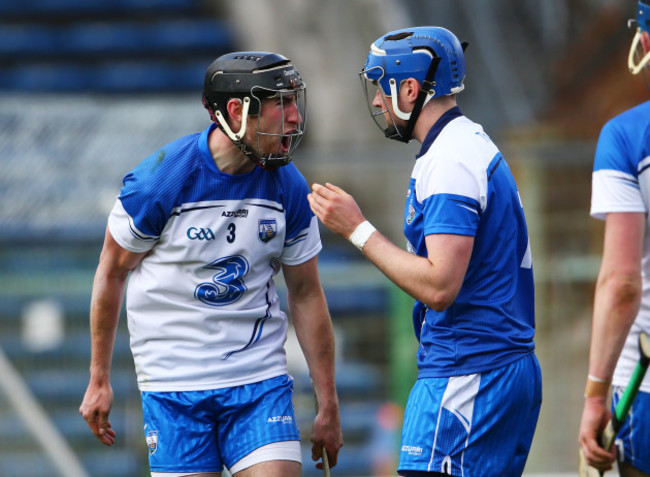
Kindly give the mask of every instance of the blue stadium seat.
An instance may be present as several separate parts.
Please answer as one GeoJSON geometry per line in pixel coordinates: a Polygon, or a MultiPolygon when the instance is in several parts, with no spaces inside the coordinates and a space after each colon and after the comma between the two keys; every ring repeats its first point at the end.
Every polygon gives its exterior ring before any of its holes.
{"type": "Polygon", "coordinates": [[[50,27],[43,27],[36,25],[0,25],[0,59],[30,56],[37,54],[41,55],[46,54],[52,54],[57,52],[57,45],[56,30],[50,27]]]}
{"type": "Polygon", "coordinates": [[[205,69],[215,57],[233,49],[233,35],[227,25],[216,20],[188,20],[159,21],[151,23],[116,22],[89,22],[64,26],[32,25],[0,25],[0,60],[8,61],[0,78],[0,90],[28,92],[103,92],[107,93],[201,91],[205,69]]]}
{"type": "Polygon", "coordinates": [[[88,90],[92,88],[88,69],[76,64],[71,64],[64,67],[60,66],[62,65],[46,63],[44,64],[21,65],[12,69],[7,68],[0,77],[0,89],[15,91],[30,92],[46,91],[59,92],[71,92],[88,90]]]}
{"type": "MultiPolygon", "coordinates": [[[[56,370],[49,369],[42,371],[25,371],[23,375],[33,393],[45,402],[51,403],[80,402],[88,384],[88,371],[82,371],[66,369],[56,370]]],[[[111,377],[111,384],[116,396],[122,396],[138,393],[134,370],[125,368],[124,369],[114,370],[111,377]]]]}
{"type": "MultiPolygon", "coordinates": [[[[83,360],[84,363],[89,363],[91,350],[90,341],[90,335],[87,329],[67,333],[60,344],[50,349],[40,350],[29,350],[18,335],[6,333],[0,339],[0,346],[5,353],[9,358],[22,359],[38,359],[46,361],[59,360],[83,360]]],[[[119,359],[128,362],[132,361],[132,356],[127,335],[118,334],[114,348],[114,360],[119,359]]]]}
{"type": "Polygon", "coordinates": [[[91,1],[83,0],[32,0],[27,2],[19,0],[3,0],[0,4],[0,13],[5,15],[34,16],[63,15],[73,13],[79,14],[121,12],[150,12],[159,13],[167,11],[184,12],[193,12],[199,9],[200,4],[199,0],[95,0],[91,1]]]}
{"type": "Polygon", "coordinates": [[[175,53],[184,52],[191,56],[204,51],[209,51],[212,56],[232,49],[233,33],[225,23],[214,20],[195,19],[197,20],[169,20],[144,23],[118,21],[108,22],[84,22],[58,26],[31,24],[18,24],[0,25],[0,59],[14,60],[24,60],[34,57],[42,61],[61,59],[69,61],[76,58],[97,60],[106,57],[130,57],[148,55],[165,58],[175,53]]]}

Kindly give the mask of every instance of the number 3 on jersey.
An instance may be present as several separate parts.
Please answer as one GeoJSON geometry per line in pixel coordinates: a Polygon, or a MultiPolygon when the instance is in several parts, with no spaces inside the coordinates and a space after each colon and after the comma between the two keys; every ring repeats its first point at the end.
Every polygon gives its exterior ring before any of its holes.
{"type": "Polygon", "coordinates": [[[228,228],[229,233],[226,237],[227,242],[232,244],[235,240],[236,236],[235,235],[236,227],[234,223],[229,223],[228,228]]]}
{"type": "MultiPolygon", "coordinates": [[[[247,273],[249,269],[249,264],[243,256],[237,255],[218,259],[203,267],[204,268],[217,271],[212,278],[212,282],[205,282],[198,285],[195,290],[194,294],[195,298],[206,304],[213,306],[223,306],[231,304],[240,299],[247,290],[243,278],[247,273]]],[[[231,234],[234,241],[234,226],[231,234]]]]}

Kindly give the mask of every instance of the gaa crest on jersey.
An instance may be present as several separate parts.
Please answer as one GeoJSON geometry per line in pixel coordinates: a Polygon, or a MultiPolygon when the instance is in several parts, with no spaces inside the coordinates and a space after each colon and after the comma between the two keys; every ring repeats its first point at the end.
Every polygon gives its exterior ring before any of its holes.
{"type": "Polygon", "coordinates": [[[157,429],[152,431],[148,431],[146,435],[146,440],[150,455],[155,453],[157,449],[158,439],[158,433],[157,429]]]}
{"type": "Polygon", "coordinates": [[[276,219],[260,219],[258,222],[258,237],[263,243],[267,243],[276,236],[277,232],[277,223],[276,219]]]}

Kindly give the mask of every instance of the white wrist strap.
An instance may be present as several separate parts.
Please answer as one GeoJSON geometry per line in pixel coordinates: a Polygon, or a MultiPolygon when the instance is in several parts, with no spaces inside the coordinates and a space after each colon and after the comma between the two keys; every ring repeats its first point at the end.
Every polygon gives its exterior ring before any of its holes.
{"type": "Polygon", "coordinates": [[[600,378],[590,374],[588,375],[588,379],[597,383],[609,383],[612,381],[600,378]]]}
{"type": "Polygon", "coordinates": [[[376,229],[370,222],[366,220],[358,225],[352,233],[348,239],[354,246],[360,250],[362,250],[367,241],[370,237],[372,233],[376,231],[376,229]]]}

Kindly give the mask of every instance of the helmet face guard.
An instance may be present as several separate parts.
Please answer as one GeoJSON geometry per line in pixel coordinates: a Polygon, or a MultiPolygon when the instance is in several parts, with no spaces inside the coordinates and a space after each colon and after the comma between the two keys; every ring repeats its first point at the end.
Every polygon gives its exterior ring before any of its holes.
{"type": "MultiPolygon", "coordinates": [[[[281,118],[276,121],[272,121],[259,115],[257,123],[255,156],[260,167],[267,169],[274,169],[289,163],[294,152],[300,143],[304,134],[306,122],[306,86],[303,84],[295,89],[287,90],[278,90],[271,96],[264,95],[258,96],[263,88],[253,88],[251,95],[259,104],[259,110],[262,111],[262,101],[273,102],[272,107],[277,108],[281,111],[281,118]],[[285,131],[287,123],[286,116],[290,114],[298,115],[295,127],[285,131]],[[267,144],[275,144],[269,151],[267,144]],[[280,123],[280,130],[273,129],[280,123]]],[[[245,131],[246,125],[245,119],[241,129],[245,131]]]]}
{"type": "Polygon", "coordinates": [[[464,89],[463,83],[465,75],[464,49],[467,44],[461,44],[451,31],[438,27],[417,27],[410,29],[400,30],[388,33],[375,41],[372,45],[364,67],[360,73],[361,81],[372,118],[388,138],[406,142],[410,142],[413,129],[422,109],[431,98],[457,94],[464,89]],[[412,112],[401,111],[398,105],[399,92],[402,82],[410,77],[416,79],[422,86],[412,112]],[[378,92],[383,101],[382,110],[378,112],[372,104],[378,92]],[[380,115],[391,120],[385,129],[378,119],[380,115]],[[398,125],[395,117],[407,122],[406,126],[398,125]],[[387,108],[389,103],[393,108],[387,108]]]}
{"type": "Polygon", "coordinates": [[[206,72],[203,100],[204,105],[217,125],[243,153],[262,168],[272,170],[291,162],[293,153],[300,143],[305,130],[306,106],[306,86],[295,68],[286,57],[272,53],[254,52],[238,52],[224,55],[213,62],[206,72]],[[238,131],[233,131],[228,123],[227,103],[234,98],[242,104],[242,121],[238,131]],[[255,117],[257,122],[254,140],[245,139],[251,117],[255,117]],[[261,114],[263,110],[270,112],[265,117],[261,114]],[[292,124],[291,129],[287,128],[287,124],[292,124]]]}
{"type": "Polygon", "coordinates": [[[411,112],[404,112],[399,108],[398,99],[399,95],[397,82],[393,77],[388,80],[390,95],[386,95],[381,85],[385,74],[381,65],[360,71],[360,77],[370,114],[373,120],[387,138],[407,143],[411,140],[413,128],[421,110],[436,94],[431,88],[440,61],[440,57],[432,57],[430,66],[417,99],[411,112]],[[382,104],[381,109],[377,111],[374,101],[377,96],[381,98],[382,104]],[[406,126],[398,125],[394,117],[407,121],[406,126]],[[388,107],[389,100],[386,98],[390,98],[391,108],[388,107]],[[382,123],[386,124],[385,129],[382,123]]]}
{"type": "Polygon", "coordinates": [[[650,52],[645,53],[641,43],[641,37],[643,33],[650,31],[650,4],[641,0],[638,2],[636,18],[629,21],[627,25],[632,26],[635,22],[637,27],[630,49],[628,57],[628,67],[631,73],[636,75],[646,67],[650,61],[650,52]]]}
{"type": "MultiPolygon", "coordinates": [[[[399,130],[392,112],[388,106],[389,101],[383,91],[379,83],[384,75],[383,69],[378,65],[367,70],[365,69],[361,71],[360,76],[361,83],[365,96],[369,112],[373,121],[385,135],[387,138],[399,140],[403,137],[403,131],[399,130]],[[382,105],[378,108],[374,103],[376,98],[381,98],[382,105]]],[[[393,103],[393,111],[399,111],[399,108],[393,103]]],[[[396,98],[392,97],[396,104],[396,98]]]]}

